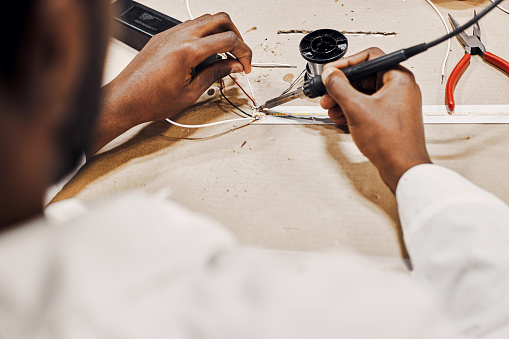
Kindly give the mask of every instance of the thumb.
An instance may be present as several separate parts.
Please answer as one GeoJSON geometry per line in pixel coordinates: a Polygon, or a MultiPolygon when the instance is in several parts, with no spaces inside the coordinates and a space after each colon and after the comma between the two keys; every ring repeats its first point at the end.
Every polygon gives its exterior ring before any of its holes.
{"type": "Polygon", "coordinates": [[[241,63],[234,59],[224,59],[215,62],[210,65],[196,74],[192,81],[188,85],[188,90],[199,97],[204,92],[213,84],[231,73],[239,73],[243,71],[243,67],[241,63]]]}
{"type": "Polygon", "coordinates": [[[356,117],[352,116],[358,114],[364,110],[362,110],[363,103],[366,99],[366,95],[358,91],[353,87],[351,85],[349,81],[343,72],[334,67],[326,67],[322,74],[322,80],[327,90],[327,92],[341,108],[348,121],[349,120],[356,117]]]}

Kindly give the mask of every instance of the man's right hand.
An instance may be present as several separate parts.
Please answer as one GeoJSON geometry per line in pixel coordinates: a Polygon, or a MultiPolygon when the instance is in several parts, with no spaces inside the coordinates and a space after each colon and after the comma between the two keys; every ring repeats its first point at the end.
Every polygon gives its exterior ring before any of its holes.
{"type": "Polygon", "coordinates": [[[337,125],[348,123],[354,141],[362,153],[377,167],[382,179],[394,193],[399,180],[406,171],[417,165],[425,163],[431,163],[425,146],[424,131],[422,119],[422,103],[420,90],[411,72],[405,68],[401,66],[385,71],[351,84],[344,74],[340,69],[385,55],[379,48],[371,48],[360,53],[347,58],[336,61],[325,66],[322,78],[328,92],[321,100],[322,107],[329,110],[329,115],[337,125]]]}

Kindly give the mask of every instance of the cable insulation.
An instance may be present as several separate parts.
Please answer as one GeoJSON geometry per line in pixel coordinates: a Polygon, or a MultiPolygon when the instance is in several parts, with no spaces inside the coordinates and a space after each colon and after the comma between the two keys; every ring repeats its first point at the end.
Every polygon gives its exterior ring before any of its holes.
{"type": "Polygon", "coordinates": [[[190,6],[190,0],[186,0],[186,5],[188,14],[190,19],[193,20],[194,18],[194,17],[191,11],[190,6]]]}
{"type": "Polygon", "coordinates": [[[504,0],[494,0],[491,5],[487,6],[482,12],[472,18],[470,21],[449,33],[441,37],[426,44],[428,49],[433,47],[455,36],[469,28],[502,2],[504,0]]]}
{"type": "MultiPolygon", "coordinates": [[[[504,12],[508,14],[509,14],[509,10],[508,10],[503,7],[499,5],[497,5],[498,8],[504,12]]],[[[492,2],[494,2],[494,0],[489,0],[492,2]]]]}
{"type": "MultiPolygon", "coordinates": [[[[220,84],[219,89],[222,96],[230,105],[244,114],[251,118],[240,118],[221,121],[206,124],[194,125],[180,124],[168,118],[167,117],[166,121],[176,126],[184,128],[198,128],[209,127],[232,122],[243,121],[249,120],[254,121],[251,115],[247,113],[234,104],[227,98],[223,92],[222,87],[222,80],[220,80],[220,84]]],[[[252,97],[248,95],[241,85],[229,74],[230,77],[235,83],[253,103],[256,107],[256,102],[254,99],[254,93],[249,79],[246,74],[246,79],[250,88],[251,93],[252,97]]],[[[190,4],[190,0],[186,0],[186,5],[188,14],[190,19],[193,21],[194,17],[191,11],[190,4]]],[[[231,57],[235,58],[231,53],[226,53],[231,57]]]]}
{"type": "MultiPolygon", "coordinates": [[[[446,70],[446,66],[449,56],[451,48],[451,39],[448,39],[448,43],[447,50],[443,63],[442,67],[441,80],[442,84],[444,79],[446,70]]],[[[450,33],[450,30],[448,25],[445,19],[438,9],[431,1],[432,0],[426,0],[433,8],[435,11],[439,16],[448,34],[450,33]]]]}
{"type": "Polygon", "coordinates": [[[234,77],[230,75],[229,76],[242,91],[250,100],[256,107],[256,103],[252,97],[251,99],[251,97],[235,79],[236,78],[232,78],[234,77]]]}
{"type": "Polygon", "coordinates": [[[253,100],[254,107],[258,106],[257,105],[256,100],[255,98],[253,89],[250,81],[248,76],[244,71],[243,75],[246,79],[250,90],[251,96],[253,100]]]}
{"type": "Polygon", "coordinates": [[[223,87],[222,82],[221,80],[220,83],[219,90],[222,96],[229,104],[242,113],[250,117],[253,115],[246,112],[230,101],[226,96],[223,91],[223,87]]]}
{"type": "Polygon", "coordinates": [[[252,67],[269,68],[297,68],[297,66],[291,65],[292,64],[278,63],[262,63],[252,62],[251,65],[252,67]]]}
{"type": "Polygon", "coordinates": [[[210,127],[227,123],[250,120],[250,121],[254,121],[256,119],[250,118],[241,118],[226,120],[211,123],[205,124],[195,125],[191,125],[181,124],[167,118],[166,121],[176,126],[184,128],[199,128],[210,127]]]}

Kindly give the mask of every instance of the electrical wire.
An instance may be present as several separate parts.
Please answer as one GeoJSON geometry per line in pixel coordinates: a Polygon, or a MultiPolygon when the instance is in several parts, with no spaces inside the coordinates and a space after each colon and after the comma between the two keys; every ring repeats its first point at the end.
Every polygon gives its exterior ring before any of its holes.
{"type": "Polygon", "coordinates": [[[449,33],[437,39],[425,44],[427,49],[431,48],[455,36],[469,28],[487,14],[494,8],[500,4],[504,0],[493,0],[491,5],[487,6],[482,12],[475,16],[473,18],[463,25],[449,33]]]}
{"type": "Polygon", "coordinates": [[[184,128],[199,128],[210,127],[227,123],[235,122],[240,121],[246,121],[248,120],[252,122],[253,121],[257,119],[252,118],[241,118],[226,120],[211,123],[205,124],[195,125],[191,125],[181,124],[171,120],[168,118],[166,121],[176,126],[184,128]]]}
{"type": "MultiPolygon", "coordinates": [[[[247,93],[239,83],[230,75],[229,74],[230,77],[235,83],[244,93],[251,101],[255,107],[257,106],[256,101],[254,97],[254,92],[252,88],[251,82],[247,76],[247,74],[243,73],[245,77],[251,92],[251,96],[250,97],[247,93]]],[[[194,17],[191,11],[190,4],[190,0],[186,0],[186,5],[189,17],[193,21],[194,17]]],[[[227,52],[225,58],[228,56],[234,59],[236,59],[236,57],[231,54],[232,53],[227,52]]]]}
{"type": "Polygon", "coordinates": [[[251,122],[256,120],[253,115],[246,112],[230,101],[226,96],[223,91],[223,82],[221,79],[219,82],[219,90],[223,98],[233,107],[242,113],[248,116],[250,118],[240,118],[221,121],[216,122],[212,123],[196,125],[191,125],[181,124],[174,121],[168,118],[166,121],[174,125],[184,128],[198,128],[209,127],[227,123],[241,121],[251,120],[251,122]]]}
{"type": "MultiPolygon", "coordinates": [[[[220,80],[219,84],[219,89],[222,96],[230,105],[241,112],[250,118],[240,118],[221,121],[205,124],[195,125],[191,125],[181,124],[174,121],[168,118],[166,121],[174,125],[185,128],[198,128],[209,127],[227,123],[240,121],[244,121],[248,120],[252,121],[256,120],[252,116],[252,115],[247,113],[231,102],[225,95],[222,89],[222,80],[220,80]]],[[[256,108],[256,102],[254,98],[254,93],[250,82],[248,77],[244,74],[248,83],[251,93],[250,97],[240,84],[230,75],[229,76],[234,82],[251,101],[256,108]]],[[[186,0],[186,5],[188,14],[191,20],[195,19],[190,8],[190,0],[186,0]]],[[[228,53],[226,54],[231,57],[236,59],[232,54],[228,53]]],[[[225,58],[228,56],[224,56],[225,58]]]]}
{"type": "MultiPolygon", "coordinates": [[[[250,64],[254,67],[267,68],[296,68],[296,66],[290,64],[278,63],[254,63],[254,62],[250,64]]],[[[189,17],[193,21],[194,17],[191,11],[190,6],[190,0],[186,0],[186,6],[189,17]]],[[[249,79],[248,82],[249,84],[249,79]]]]}
{"type": "Polygon", "coordinates": [[[256,105],[256,101],[250,96],[249,95],[243,88],[235,79],[236,78],[232,78],[234,77],[230,75],[229,76],[234,82],[242,91],[250,100],[253,104],[255,107],[256,105]]]}
{"type": "Polygon", "coordinates": [[[408,48],[402,49],[380,57],[364,62],[360,64],[343,69],[343,71],[350,81],[357,80],[369,74],[392,67],[414,56],[424,52],[457,35],[469,28],[477,22],[504,0],[495,0],[480,13],[476,15],[465,24],[455,29],[451,32],[432,41],[427,43],[422,43],[408,48]]]}
{"type": "Polygon", "coordinates": [[[290,85],[285,91],[283,91],[281,95],[283,95],[289,92],[301,79],[305,73],[306,71],[306,69],[304,69],[298,76],[290,85]]]}
{"type": "MultiPolygon", "coordinates": [[[[503,7],[499,5],[497,5],[498,8],[504,12],[508,14],[509,14],[509,10],[508,10],[503,7]]],[[[489,0],[492,2],[494,2],[494,0],[489,0]]]]}
{"type": "Polygon", "coordinates": [[[252,99],[255,108],[257,105],[256,100],[255,98],[253,89],[251,83],[247,74],[245,73],[242,74],[245,76],[245,77],[247,81],[250,91],[252,99]]]}
{"type": "MultiPolygon", "coordinates": [[[[250,64],[254,67],[269,68],[296,68],[296,66],[290,64],[278,63],[252,63],[250,64]]],[[[186,6],[189,18],[193,21],[194,17],[191,11],[190,6],[190,0],[186,0],[186,6]]]]}
{"type": "Polygon", "coordinates": [[[251,65],[252,67],[267,68],[297,68],[297,66],[291,65],[292,64],[278,63],[262,63],[252,62],[251,65]]]}
{"type": "Polygon", "coordinates": [[[230,101],[226,96],[223,91],[222,86],[220,83],[219,90],[222,96],[229,104],[242,113],[250,117],[253,115],[246,112],[230,101]]]}
{"type": "Polygon", "coordinates": [[[188,14],[191,20],[195,19],[194,18],[194,17],[191,11],[190,6],[190,0],[186,0],[186,5],[188,14]]]}
{"type": "MultiPolygon", "coordinates": [[[[448,42],[447,50],[443,63],[442,68],[441,79],[441,83],[443,83],[445,75],[446,67],[447,62],[450,54],[451,46],[451,39],[449,39],[448,42]]],[[[448,25],[445,19],[438,9],[431,1],[432,0],[426,0],[433,8],[435,11],[439,16],[448,34],[450,33],[450,30],[448,25]]]]}

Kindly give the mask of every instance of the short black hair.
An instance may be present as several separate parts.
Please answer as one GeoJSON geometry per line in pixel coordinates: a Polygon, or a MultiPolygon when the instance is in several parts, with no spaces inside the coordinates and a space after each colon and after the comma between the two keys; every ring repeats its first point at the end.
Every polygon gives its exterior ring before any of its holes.
{"type": "Polygon", "coordinates": [[[16,80],[16,76],[21,66],[22,68],[20,57],[24,45],[23,40],[26,35],[29,31],[30,27],[32,11],[35,4],[35,0],[18,0],[14,1],[5,1],[2,5],[2,18],[0,21],[0,42],[2,45],[2,51],[0,54],[0,81],[8,86],[16,80]]]}

